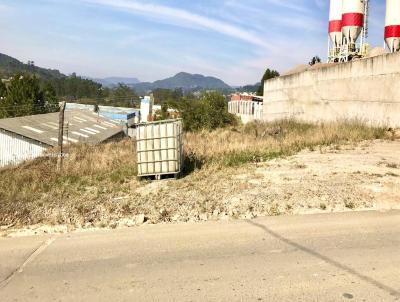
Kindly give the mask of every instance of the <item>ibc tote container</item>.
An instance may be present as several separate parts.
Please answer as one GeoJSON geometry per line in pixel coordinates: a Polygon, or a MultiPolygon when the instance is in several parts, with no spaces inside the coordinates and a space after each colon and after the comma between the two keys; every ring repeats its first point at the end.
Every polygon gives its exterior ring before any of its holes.
{"type": "Polygon", "coordinates": [[[181,118],[176,120],[169,120],[147,123],[139,124],[137,130],[137,136],[136,140],[137,144],[138,170],[138,177],[151,176],[156,176],[157,179],[160,179],[162,175],[173,175],[176,177],[180,174],[183,160],[183,145],[182,141],[183,131],[182,122],[181,118]]]}

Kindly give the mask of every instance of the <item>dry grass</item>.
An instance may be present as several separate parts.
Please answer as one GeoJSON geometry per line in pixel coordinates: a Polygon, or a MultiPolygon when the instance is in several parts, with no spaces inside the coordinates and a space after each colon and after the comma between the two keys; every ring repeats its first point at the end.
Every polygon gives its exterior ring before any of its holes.
{"type": "MultiPolygon", "coordinates": [[[[45,221],[55,224],[73,221],[76,214],[74,210],[68,214],[68,209],[62,213],[58,211],[59,206],[67,209],[71,206],[82,215],[86,215],[90,209],[85,209],[85,200],[81,200],[82,197],[88,197],[88,192],[92,197],[99,197],[104,193],[118,193],[123,185],[136,176],[136,159],[132,141],[127,140],[117,143],[111,143],[97,146],[81,145],[72,146],[65,152],[69,155],[65,159],[62,173],[56,173],[56,157],[45,157],[11,168],[0,171],[0,224],[5,225],[18,222],[25,224],[33,224],[45,221]],[[57,212],[54,217],[53,208],[57,212]]],[[[55,153],[57,150],[50,150],[49,153],[55,153]]]]}
{"type": "MultiPolygon", "coordinates": [[[[185,138],[186,160],[186,171],[189,176],[168,186],[165,190],[161,189],[152,194],[142,194],[137,191],[146,187],[147,183],[136,179],[136,158],[133,141],[129,140],[97,146],[78,145],[70,147],[68,151],[69,156],[65,159],[63,173],[55,173],[56,159],[50,157],[38,159],[18,166],[0,171],[0,225],[25,225],[41,223],[84,225],[88,223],[102,225],[110,225],[120,218],[143,214],[152,222],[171,221],[177,214],[186,221],[205,212],[224,211],[218,204],[230,195],[234,182],[228,180],[220,195],[215,194],[213,187],[213,178],[203,179],[212,172],[217,178],[236,173],[234,167],[250,162],[259,162],[277,157],[290,155],[306,148],[313,149],[321,145],[337,145],[365,140],[385,138],[384,128],[369,128],[358,122],[346,122],[315,125],[288,121],[266,124],[256,123],[236,128],[222,129],[210,132],[186,133],[185,138]],[[202,171],[191,172],[202,166],[202,171]]],[[[274,209],[269,209],[270,213],[275,213],[274,209]]]]}
{"type": "Polygon", "coordinates": [[[384,128],[367,127],[362,122],[356,121],[346,121],[316,125],[304,123],[300,123],[293,120],[283,120],[275,123],[252,123],[240,128],[222,129],[211,132],[206,132],[190,133],[186,134],[186,148],[189,155],[193,158],[202,163],[208,163],[212,162],[229,166],[236,166],[248,162],[257,161],[264,161],[278,157],[291,155],[300,151],[308,148],[312,150],[318,146],[339,145],[358,141],[383,138],[387,135],[384,128]]]}

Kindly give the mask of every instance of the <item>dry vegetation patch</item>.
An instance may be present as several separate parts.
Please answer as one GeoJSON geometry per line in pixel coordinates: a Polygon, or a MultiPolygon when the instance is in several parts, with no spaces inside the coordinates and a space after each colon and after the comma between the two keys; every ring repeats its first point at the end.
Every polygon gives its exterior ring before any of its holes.
{"type": "Polygon", "coordinates": [[[190,133],[186,133],[186,148],[189,158],[195,159],[195,162],[204,164],[215,163],[225,166],[236,166],[245,163],[266,161],[275,158],[285,156],[292,155],[304,149],[314,150],[318,147],[325,146],[338,146],[344,144],[366,140],[385,138],[389,137],[385,129],[377,127],[368,127],[360,121],[345,121],[333,123],[323,123],[318,125],[298,122],[294,120],[284,120],[273,123],[253,123],[237,128],[227,128],[221,129],[211,132],[206,131],[190,133]]]}
{"type": "MultiPolygon", "coordinates": [[[[333,207],[329,200],[317,200],[321,190],[316,187],[314,193],[303,193],[300,179],[287,180],[291,185],[282,190],[271,190],[271,182],[265,180],[265,174],[256,172],[257,167],[274,158],[290,156],[304,149],[317,150],[325,146],[332,146],[335,150],[340,145],[369,140],[386,138],[385,129],[368,127],[359,122],[350,121],[315,125],[286,120],[274,123],[255,123],[238,127],[191,133],[185,134],[186,176],[178,181],[171,180],[159,182],[140,181],[136,179],[136,155],[133,141],[129,140],[97,146],[76,145],[69,148],[62,173],[55,173],[56,158],[46,157],[0,171],[0,225],[12,225],[19,226],[39,224],[66,224],[78,227],[87,226],[105,226],[132,225],[146,221],[151,223],[233,218],[250,218],[256,215],[277,215],[283,213],[294,213],[299,206],[325,209],[333,207]],[[309,194],[315,196],[316,202],[308,203],[309,194]],[[255,171],[250,181],[246,175],[249,171],[255,171]],[[241,173],[246,176],[240,178],[241,173]]],[[[302,163],[296,163],[291,166],[292,171],[308,170],[308,166],[302,163]]],[[[343,186],[343,196],[351,194],[351,187],[343,186]]],[[[350,201],[346,207],[353,208],[363,203],[350,201]]],[[[328,190],[326,196],[335,194],[328,190]]]]}

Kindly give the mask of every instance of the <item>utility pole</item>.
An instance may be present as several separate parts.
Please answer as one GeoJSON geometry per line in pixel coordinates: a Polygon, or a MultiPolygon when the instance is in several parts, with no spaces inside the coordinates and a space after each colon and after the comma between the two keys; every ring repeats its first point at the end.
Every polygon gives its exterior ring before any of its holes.
{"type": "Polygon", "coordinates": [[[59,132],[58,139],[59,153],[57,163],[57,171],[61,172],[60,171],[62,170],[63,160],[64,155],[63,152],[63,147],[64,127],[64,116],[66,104],[66,102],[61,102],[60,108],[59,119],[59,132]]]}

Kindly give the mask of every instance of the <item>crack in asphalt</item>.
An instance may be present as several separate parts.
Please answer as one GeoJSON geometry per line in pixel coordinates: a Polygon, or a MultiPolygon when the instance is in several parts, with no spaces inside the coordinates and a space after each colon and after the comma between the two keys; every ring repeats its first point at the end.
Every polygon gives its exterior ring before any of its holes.
{"type": "Polygon", "coordinates": [[[352,268],[328,257],[322,254],[296,242],[286,238],[285,237],[270,229],[266,226],[249,220],[247,220],[248,223],[263,230],[270,235],[275,238],[285,243],[313,256],[322,260],[323,261],[359,278],[360,279],[378,288],[387,292],[392,296],[396,297],[400,297],[400,292],[397,290],[374,279],[368,276],[362,274],[358,272],[352,268]]]}
{"type": "Polygon", "coordinates": [[[23,272],[25,267],[30,263],[34,261],[39,255],[45,251],[47,247],[51,245],[55,240],[55,238],[50,238],[42,243],[39,247],[34,250],[22,264],[18,267],[4,279],[0,281],[0,290],[6,287],[12,279],[16,277],[19,274],[23,272]]]}

